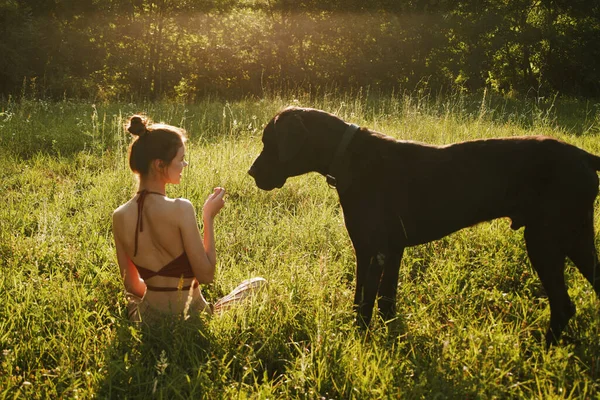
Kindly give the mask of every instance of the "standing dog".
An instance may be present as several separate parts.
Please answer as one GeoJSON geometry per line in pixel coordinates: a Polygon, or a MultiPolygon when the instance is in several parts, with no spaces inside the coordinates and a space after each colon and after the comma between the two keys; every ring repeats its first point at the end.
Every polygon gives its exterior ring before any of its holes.
{"type": "Polygon", "coordinates": [[[548,137],[522,137],[471,141],[444,146],[434,146],[415,142],[398,140],[345,122],[332,114],[313,109],[289,108],[275,116],[265,127],[262,139],[264,148],[249,171],[259,188],[266,190],[283,187],[287,178],[314,171],[326,176],[329,183],[337,188],[346,226],[357,257],[356,286],[354,301],[359,323],[368,327],[377,296],[379,310],[384,318],[391,319],[394,315],[400,261],[405,248],[435,240],[468,226],[501,217],[509,217],[515,230],[523,226],[528,255],[548,295],[551,312],[550,324],[545,337],[547,346],[555,343],[575,312],[565,284],[564,271],[566,257],[570,258],[600,297],[600,269],[594,244],[593,205],[598,193],[600,158],[576,147],[548,137]]]}

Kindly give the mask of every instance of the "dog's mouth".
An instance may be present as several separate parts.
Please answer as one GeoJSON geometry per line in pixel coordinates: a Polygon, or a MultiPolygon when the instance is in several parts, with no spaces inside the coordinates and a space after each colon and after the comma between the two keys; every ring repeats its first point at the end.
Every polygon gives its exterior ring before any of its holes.
{"type": "Polygon", "coordinates": [[[249,175],[253,177],[258,188],[263,190],[268,191],[272,190],[276,188],[282,188],[286,182],[286,178],[269,175],[265,176],[265,174],[260,172],[257,168],[253,165],[248,172],[249,175]]]}
{"type": "Polygon", "coordinates": [[[286,179],[276,181],[274,180],[266,180],[254,175],[252,175],[256,184],[257,187],[262,190],[269,191],[274,189],[277,188],[279,189],[283,187],[286,181],[286,179]]]}
{"type": "Polygon", "coordinates": [[[261,189],[262,190],[268,191],[272,190],[276,188],[279,189],[283,187],[285,183],[285,179],[284,181],[275,183],[276,182],[271,182],[269,183],[260,181],[255,177],[254,177],[257,187],[261,189]]]}

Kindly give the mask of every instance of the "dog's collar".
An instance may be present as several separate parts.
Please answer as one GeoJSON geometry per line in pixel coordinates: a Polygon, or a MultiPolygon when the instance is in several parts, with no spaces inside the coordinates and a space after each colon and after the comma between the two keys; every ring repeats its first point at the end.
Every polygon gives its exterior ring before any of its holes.
{"type": "Polygon", "coordinates": [[[327,183],[332,187],[337,189],[340,194],[347,189],[348,185],[352,182],[348,172],[344,175],[344,155],[348,146],[354,135],[360,127],[354,124],[350,124],[345,131],[339,144],[338,145],[329,169],[329,173],[326,175],[327,183]]]}

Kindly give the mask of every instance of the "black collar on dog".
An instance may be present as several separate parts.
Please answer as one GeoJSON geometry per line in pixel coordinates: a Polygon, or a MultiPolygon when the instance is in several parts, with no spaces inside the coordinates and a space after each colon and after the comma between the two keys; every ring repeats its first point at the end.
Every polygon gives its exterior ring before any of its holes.
{"type": "Polygon", "coordinates": [[[345,131],[340,142],[337,147],[335,154],[329,169],[329,173],[326,175],[327,183],[332,187],[337,189],[339,194],[346,190],[348,186],[351,182],[351,178],[348,171],[344,174],[345,169],[344,166],[344,155],[348,146],[354,135],[360,127],[354,124],[350,124],[345,131]]]}

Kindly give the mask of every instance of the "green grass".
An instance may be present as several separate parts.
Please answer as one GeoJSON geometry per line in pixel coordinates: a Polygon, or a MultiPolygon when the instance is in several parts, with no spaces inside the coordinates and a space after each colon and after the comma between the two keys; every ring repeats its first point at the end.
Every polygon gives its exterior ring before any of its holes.
{"type": "Polygon", "coordinates": [[[354,94],[290,95],[228,103],[214,99],[191,105],[170,103],[97,105],[67,102],[55,103],[31,100],[0,103],[0,293],[0,398],[300,398],[304,399],[427,398],[600,398],[600,305],[591,288],[571,266],[567,266],[568,289],[579,311],[565,332],[572,340],[546,351],[541,341],[549,319],[548,302],[526,256],[521,231],[511,232],[508,220],[498,220],[458,232],[441,240],[407,250],[401,265],[396,321],[388,325],[376,320],[367,336],[355,328],[352,307],[355,259],[335,193],[316,173],[290,179],[281,190],[262,192],[245,172],[259,152],[262,128],[281,107],[291,104],[321,108],[399,138],[444,143],[483,137],[541,134],[555,136],[600,155],[600,105],[569,100],[517,100],[456,95],[440,100],[419,92],[381,97],[362,92],[354,94]],[[216,282],[203,288],[206,297],[213,302],[245,278],[261,275],[270,282],[268,291],[244,306],[210,319],[205,316],[186,321],[166,321],[156,329],[138,329],[125,319],[125,301],[114,253],[111,230],[111,211],[133,194],[136,183],[127,166],[127,139],[122,128],[125,116],[144,110],[155,119],[188,128],[190,165],[180,186],[168,188],[168,195],[188,197],[199,209],[214,185],[228,188],[227,203],[216,224],[218,263],[216,282]]]}

